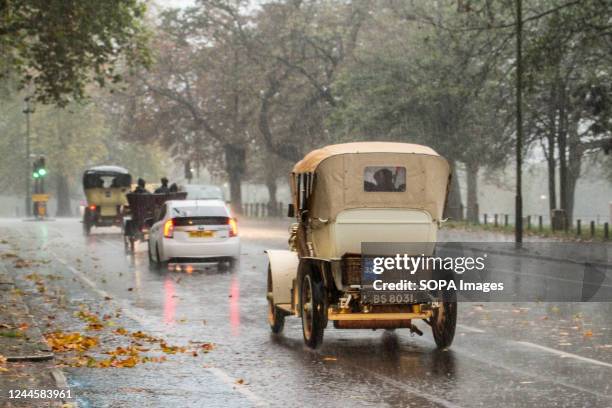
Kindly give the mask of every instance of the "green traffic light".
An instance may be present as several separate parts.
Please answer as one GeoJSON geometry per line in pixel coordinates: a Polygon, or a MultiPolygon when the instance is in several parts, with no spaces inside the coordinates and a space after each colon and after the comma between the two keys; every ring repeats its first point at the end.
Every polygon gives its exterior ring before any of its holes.
{"type": "Polygon", "coordinates": [[[46,175],[47,173],[46,169],[42,168],[38,170],[38,173],[41,177],[46,175]]]}
{"type": "Polygon", "coordinates": [[[33,178],[37,179],[35,178],[39,178],[39,174],[36,172],[35,172],[32,174],[33,178]]]}

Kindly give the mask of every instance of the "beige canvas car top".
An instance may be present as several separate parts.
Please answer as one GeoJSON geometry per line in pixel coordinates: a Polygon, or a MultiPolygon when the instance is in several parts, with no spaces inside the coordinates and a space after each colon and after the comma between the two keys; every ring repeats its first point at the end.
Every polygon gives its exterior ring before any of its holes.
{"type": "Polygon", "coordinates": [[[330,145],[312,151],[294,166],[293,172],[298,173],[313,172],[323,160],[329,157],[342,154],[377,153],[405,153],[422,154],[435,156],[439,156],[434,150],[426,146],[416,144],[389,142],[354,142],[349,143],[330,145]]]}
{"type": "Polygon", "coordinates": [[[310,216],[317,218],[334,220],[340,211],[353,208],[399,208],[419,209],[427,211],[434,220],[441,220],[448,188],[450,169],[448,162],[429,147],[414,144],[382,142],[361,142],[333,145],[316,150],[308,154],[294,166],[291,186],[296,208],[300,208],[298,191],[306,193],[310,216]],[[399,192],[375,192],[366,190],[364,184],[364,173],[369,168],[380,168],[376,166],[402,169],[405,173],[405,187],[399,192]],[[309,187],[310,174],[317,175],[313,185],[309,187]],[[307,173],[305,177],[299,179],[298,175],[307,173]]]}

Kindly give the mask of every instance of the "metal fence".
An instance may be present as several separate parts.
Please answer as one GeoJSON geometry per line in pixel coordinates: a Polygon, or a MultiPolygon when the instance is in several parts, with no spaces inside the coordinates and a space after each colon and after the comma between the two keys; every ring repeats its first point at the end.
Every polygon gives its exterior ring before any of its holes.
{"type": "MultiPolygon", "coordinates": [[[[601,235],[603,239],[610,240],[609,227],[609,223],[604,215],[575,215],[571,225],[567,222],[564,229],[565,233],[587,238],[601,235]]],[[[242,212],[244,216],[255,218],[266,218],[270,217],[287,218],[287,208],[286,203],[280,202],[273,203],[263,202],[250,202],[242,204],[242,212]]],[[[515,219],[514,215],[507,213],[483,213],[479,214],[477,222],[471,222],[467,221],[467,215],[464,206],[459,209],[462,218],[450,220],[473,225],[483,225],[488,227],[501,228],[513,228],[515,224],[515,219]]],[[[542,214],[533,214],[523,217],[523,226],[526,231],[543,232],[551,229],[551,216],[542,214]]]]}

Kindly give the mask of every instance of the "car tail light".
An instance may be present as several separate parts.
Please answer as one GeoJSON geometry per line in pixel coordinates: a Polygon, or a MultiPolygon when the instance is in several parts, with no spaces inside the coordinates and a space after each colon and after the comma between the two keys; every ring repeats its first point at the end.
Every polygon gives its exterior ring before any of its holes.
{"type": "Polygon", "coordinates": [[[228,221],[228,223],[230,227],[229,236],[231,237],[235,237],[238,235],[237,220],[234,218],[229,218],[228,221]]]}
{"type": "Polygon", "coordinates": [[[175,221],[174,223],[174,219],[168,219],[164,224],[163,230],[163,234],[165,238],[173,238],[174,227],[175,221]]]}

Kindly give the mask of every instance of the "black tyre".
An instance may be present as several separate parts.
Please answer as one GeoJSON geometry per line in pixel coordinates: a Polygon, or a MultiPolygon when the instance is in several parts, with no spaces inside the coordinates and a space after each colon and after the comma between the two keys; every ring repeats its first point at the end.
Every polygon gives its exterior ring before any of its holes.
{"type": "Polygon", "coordinates": [[[89,236],[91,232],[91,224],[86,220],[84,220],[83,223],[83,232],[85,236],[89,236]]]}
{"type": "Polygon", "coordinates": [[[302,320],[303,335],[305,344],[312,349],[318,348],[322,344],[325,325],[325,315],[324,292],[323,284],[316,273],[311,270],[307,270],[303,275],[300,287],[300,296],[299,301],[302,320]]]}
{"type": "MultiPolygon", "coordinates": [[[[148,242],[147,249],[149,264],[149,266],[152,268],[156,268],[157,266],[156,262],[152,254],[152,250],[150,245],[148,242]]],[[[126,240],[127,242],[127,237],[126,240]]],[[[128,245],[127,243],[126,245],[128,245]]]]}
{"type": "Polygon", "coordinates": [[[132,236],[130,236],[129,239],[129,250],[132,255],[135,251],[135,238],[132,236]]]}
{"type": "Polygon", "coordinates": [[[155,247],[155,258],[153,255],[153,247],[152,249],[150,244],[149,246],[149,250],[146,252],[149,252],[149,265],[151,269],[160,270],[162,265],[160,261],[159,260],[159,248],[155,247]]]}
{"type": "Polygon", "coordinates": [[[283,331],[285,319],[285,313],[274,305],[274,301],[272,296],[273,290],[271,268],[272,267],[268,266],[267,289],[268,311],[268,322],[270,326],[271,331],[276,334],[280,333],[283,331]]]}
{"type": "Polygon", "coordinates": [[[444,296],[439,307],[434,309],[433,315],[430,320],[434,339],[437,346],[440,349],[448,348],[452,343],[455,335],[457,315],[457,307],[456,296],[448,294],[444,296]]]}
{"type": "Polygon", "coordinates": [[[156,250],[157,264],[159,269],[165,269],[167,268],[169,264],[169,260],[167,261],[162,261],[162,259],[159,252],[159,248],[156,244],[156,250]]]}

